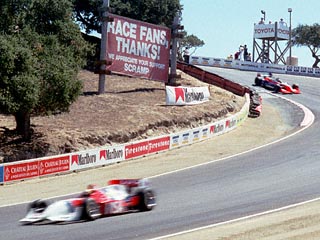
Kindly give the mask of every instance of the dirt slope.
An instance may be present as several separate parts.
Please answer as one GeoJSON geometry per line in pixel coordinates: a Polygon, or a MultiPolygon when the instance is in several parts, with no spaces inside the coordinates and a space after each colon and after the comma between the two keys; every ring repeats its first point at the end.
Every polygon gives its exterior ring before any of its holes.
{"type": "MultiPolygon", "coordinates": [[[[210,86],[211,97],[210,101],[201,105],[180,107],[165,105],[165,87],[164,83],[154,81],[118,76],[107,76],[105,89],[106,93],[102,95],[97,95],[99,76],[87,71],[81,71],[79,77],[83,83],[83,94],[70,108],[68,113],[45,117],[35,117],[31,119],[34,131],[34,137],[30,143],[21,142],[11,134],[15,126],[14,117],[0,115],[0,161],[8,162],[77,151],[104,145],[111,145],[171,132],[181,129],[213,121],[239,110],[243,104],[244,99],[214,86],[210,86]]],[[[182,77],[178,82],[184,86],[204,86],[208,85],[182,73],[182,77]]]]}

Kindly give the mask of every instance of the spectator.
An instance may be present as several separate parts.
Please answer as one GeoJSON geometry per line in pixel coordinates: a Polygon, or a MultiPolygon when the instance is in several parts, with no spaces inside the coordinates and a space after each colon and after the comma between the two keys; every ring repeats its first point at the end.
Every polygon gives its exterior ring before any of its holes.
{"type": "Polygon", "coordinates": [[[239,59],[239,51],[237,51],[234,55],[234,59],[237,60],[239,59]]]}
{"type": "Polygon", "coordinates": [[[244,61],[244,47],[241,45],[240,44],[239,51],[238,60],[243,61],[244,61]]]}
{"type": "Polygon", "coordinates": [[[251,61],[251,53],[248,53],[246,60],[247,61],[251,61]]]}
{"type": "Polygon", "coordinates": [[[248,52],[247,45],[244,45],[243,52],[245,62],[246,61],[247,61],[248,52]]]}
{"type": "Polygon", "coordinates": [[[259,21],[259,24],[264,24],[264,18],[260,18],[262,19],[259,21]]]}
{"type": "Polygon", "coordinates": [[[183,52],[183,57],[185,62],[188,63],[189,63],[189,58],[190,56],[189,49],[190,48],[186,47],[183,52]]]}
{"type": "Polygon", "coordinates": [[[284,21],[281,17],[279,24],[281,26],[287,26],[286,22],[284,22],[284,21]]]}

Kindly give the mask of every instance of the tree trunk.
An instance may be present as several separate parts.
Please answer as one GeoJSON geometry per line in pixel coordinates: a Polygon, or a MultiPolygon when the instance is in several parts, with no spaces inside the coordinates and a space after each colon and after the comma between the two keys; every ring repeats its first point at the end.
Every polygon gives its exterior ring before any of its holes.
{"type": "Polygon", "coordinates": [[[30,112],[20,111],[16,113],[15,113],[16,129],[17,133],[23,137],[23,139],[27,141],[31,139],[31,129],[30,116],[30,112]]]}
{"type": "Polygon", "coordinates": [[[320,61],[320,59],[318,58],[316,58],[314,63],[313,64],[312,68],[319,68],[318,65],[318,64],[320,61]]]}
{"type": "Polygon", "coordinates": [[[312,68],[318,68],[318,63],[320,62],[320,58],[319,57],[316,53],[317,52],[313,50],[312,53],[312,57],[315,58],[315,62],[313,64],[312,68]]]}

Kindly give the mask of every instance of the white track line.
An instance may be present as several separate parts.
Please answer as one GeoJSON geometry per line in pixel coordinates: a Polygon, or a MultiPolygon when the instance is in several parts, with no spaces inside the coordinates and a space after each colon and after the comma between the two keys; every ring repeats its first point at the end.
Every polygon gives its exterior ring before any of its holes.
{"type": "MultiPolygon", "coordinates": [[[[150,177],[151,178],[155,178],[161,176],[178,172],[197,167],[202,166],[216,162],[222,161],[231,158],[247,153],[251,152],[264,147],[274,144],[293,136],[303,131],[312,125],[315,119],[315,117],[311,110],[301,104],[289,99],[277,95],[271,94],[272,95],[279,97],[288,101],[296,105],[302,109],[304,113],[304,120],[300,123],[301,129],[289,135],[277,140],[272,142],[252,149],[236,154],[223,158],[204,163],[189,167],[157,175],[150,177]]],[[[206,229],[223,225],[238,222],[244,220],[250,219],[256,217],[278,212],[299,206],[310,203],[320,200],[320,197],[306,201],[278,208],[255,214],[246,216],[228,221],[222,222],[201,227],[192,229],[171,234],[150,239],[148,240],[158,240],[190,233],[197,231],[206,229]]]]}
{"type": "MultiPolygon", "coordinates": [[[[226,157],[215,160],[209,162],[203,163],[189,167],[184,168],[156,175],[147,178],[155,178],[179,172],[198,167],[213,163],[222,161],[231,158],[247,153],[251,152],[264,147],[274,144],[293,136],[301,132],[311,126],[315,118],[313,113],[306,107],[301,104],[283,97],[276,95],[276,96],[284,99],[298,106],[303,110],[305,115],[303,120],[300,125],[303,128],[289,135],[275,141],[255,148],[239,153],[226,157]]],[[[305,202],[299,203],[278,209],[273,210],[266,212],[260,213],[237,219],[228,222],[213,224],[216,226],[232,222],[238,221],[256,216],[264,215],[269,213],[278,211],[311,202],[319,200],[320,198],[316,198],[305,202]]],[[[19,203],[4,205],[0,206],[0,208],[8,207],[13,206],[30,203],[28,202],[23,202],[19,203]]],[[[67,194],[53,197],[45,199],[50,199],[64,197],[76,194],[78,194],[78,192],[75,193],[67,194]]],[[[196,231],[202,229],[212,227],[212,225],[208,225],[210,226],[205,226],[196,230],[189,230],[188,232],[196,231]]],[[[176,235],[182,234],[187,232],[182,232],[180,233],[176,233],[176,235]]],[[[160,237],[154,239],[161,239],[165,237],[160,237]]]]}
{"type": "Polygon", "coordinates": [[[295,132],[291,134],[279,139],[269,143],[250,149],[246,151],[229,156],[222,158],[203,163],[184,168],[164,173],[148,177],[150,178],[154,178],[183,171],[194,168],[222,161],[228,159],[257,150],[264,147],[274,144],[289,138],[303,131],[312,125],[315,119],[315,117],[313,113],[308,108],[301,104],[289,99],[277,95],[271,94],[272,95],[279,97],[292,103],[296,105],[302,109],[304,113],[304,118],[300,125],[302,128],[295,132]]]}
{"type": "Polygon", "coordinates": [[[320,200],[320,198],[316,198],[311,200],[310,200],[294,204],[290,205],[284,207],[271,210],[255,214],[246,216],[239,218],[223,222],[213,224],[201,227],[188,230],[175,233],[158,237],[150,239],[147,240],[159,240],[167,238],[181,235],[194,232],[196,231],[203,230],[210,228],[217,227],[223,225],[234,223],[241,221],[246,220],[265,215],[278,212],[300,206],[320,200]]]}

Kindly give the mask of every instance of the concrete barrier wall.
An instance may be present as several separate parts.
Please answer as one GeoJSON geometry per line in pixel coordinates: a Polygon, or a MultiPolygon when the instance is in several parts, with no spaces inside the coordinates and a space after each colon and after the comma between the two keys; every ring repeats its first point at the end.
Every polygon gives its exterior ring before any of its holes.
{"type": "Polygon", "coordinates": [[[230,60],[219,58],[195,56],[191,56],[189,60],[189,64],[196,65],[210,66],[214,67],[229,68],[249,71],[264,72],[268,72],[288,74],[299,75],[305,76],[320,77],[320,68],[313,68],[298,66],[290,66],[274,64],[257,63],[253,62],[236,60],[230,60]]]}

